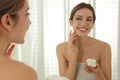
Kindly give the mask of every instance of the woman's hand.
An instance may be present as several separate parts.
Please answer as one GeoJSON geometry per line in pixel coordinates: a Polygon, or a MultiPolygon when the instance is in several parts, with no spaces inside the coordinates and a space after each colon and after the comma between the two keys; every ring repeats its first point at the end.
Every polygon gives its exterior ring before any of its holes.
{"type": "Polygon", "coordinates": [[[10,58],[12,54],[15,47],[15,44],[11,43],[10,46],[9,44],[5,50],[4,56],[10,58]]]}
{"type": "Polygon", "coordinates": [[[70,31],[68,44],[67,46],[68,52],[71,54],[75,54],[73,53],[78,54],[78,44],[77,37],[78,37],[76,33],[76,32],[75,30],[72,34],[72,31],[70,31]]]}
{"type": "Polygon", "coordinates": [[[86,63],[85,66],[85,70],[90,73],[97,73],[99,70],[99,65],[100,64],[96,63],[96,67],[92,67],[87,65],[86,63]]]}

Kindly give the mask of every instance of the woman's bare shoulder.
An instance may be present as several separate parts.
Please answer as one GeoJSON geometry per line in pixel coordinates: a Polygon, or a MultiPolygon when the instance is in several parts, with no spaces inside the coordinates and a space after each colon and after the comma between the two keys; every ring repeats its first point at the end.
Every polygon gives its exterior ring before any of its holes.
{"type": "Polygon", "coordinates": [[[61,55],[62,56],[66,55],[64,54],[66,51],[66,46],[68,42],[65,42],[58,44],[56,48],[56,52],[58,56],[59,55],[60,56],[61,55]]]}
{"type": "Polygon", "coordinates": [[[66,48],[67,42],[63,42],[63,43],[58,44],[56,48],[62,50],[66,48]]]}
{"type": "Polygon", "coordinates": [[[0,69],[0,73],[3,77],[1,78],[0,76],[0,80],[1,80],[4,76],[4,80],[9,80],[7,79],[11,80],[37,80],[37,75],[35,70],[29,66],[21,62],[13,60],[8,59],[4,60],[6,59],[2,60],[4,61],[0,61],[0,66],[1,64],[0,69]],[[10,78],[11,76],[11,79],[10,78]]]}
{"type": "Polygon", "coordinates": [[[104,41],[98,40],[96,40],[96,48],[98,48],[99,49],[102,54],[103,52],[103,55],[111,55],[111,48],[110,44],[104,41]]]}
{"type": "Polygon", "coordinates": [[[110,48],[110,44],[104,41],[98,40],[96,39],[97,44],[100,46],[102,47],[100,48],[110,48]]]}

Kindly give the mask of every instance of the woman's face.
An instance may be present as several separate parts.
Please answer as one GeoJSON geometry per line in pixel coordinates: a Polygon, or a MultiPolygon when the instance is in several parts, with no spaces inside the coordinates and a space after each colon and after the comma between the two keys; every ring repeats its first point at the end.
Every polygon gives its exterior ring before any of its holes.
{"type": "Polygon", "coordinates": [[[24,42],[24,38],[25,34],[29,27],[30,23],[28,9],[29,9],[28,2],[29,1],[25,0],[25,4],[18,12],[18,21],[16,25],[12,28],[12,38],[14,42],[19,43],[23,43],[24,42]]]}
{"type": "Polygon", "coordinates": [[[76,35],[83,37],[81,36],[86,36],[91,30],[93,26],[93,15],[92,11],[87,8],[81,8],[83,9],[79,9],[79,10],[75,12],[73,19],[74,20],[70,20],[70,24],[73,28],[73,30],[78,34],[76,35]]]}

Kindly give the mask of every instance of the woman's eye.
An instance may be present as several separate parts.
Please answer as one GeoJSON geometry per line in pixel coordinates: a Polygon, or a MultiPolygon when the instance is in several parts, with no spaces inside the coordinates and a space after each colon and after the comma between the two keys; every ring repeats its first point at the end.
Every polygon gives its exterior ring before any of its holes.
{"type": "Polygon", "coordinates": [[[87,19],[87,21],[93,21],[93,19],[87,19]]]}
{"type": "Polygon", "coordinates": [[[31,13],[26,13],[26,16],[29,16],[30,14],[31,13]]]}
{"type": "Polygon", "coordinates": [[[76,18],[76,20],[82,20],[82,18],[76,18]]]}

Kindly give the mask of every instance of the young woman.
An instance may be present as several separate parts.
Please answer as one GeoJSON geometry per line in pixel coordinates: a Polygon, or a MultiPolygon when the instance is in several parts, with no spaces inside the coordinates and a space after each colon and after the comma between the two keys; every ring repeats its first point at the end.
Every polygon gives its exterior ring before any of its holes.
{"type": "Polygon", "coordinates": [[[13,60],[12,60],[9,58],[8,58],[12,50],[14,47],[15,46],[10,47],[10,49],[7,48],[10,44],[14,42],[15,43],[20,43],[20,44],[24,43],[24,38],[25,34],[29,27],[30,23],[30,21],[28,15],[29,15],[28,11],[29,7],[28,4],[28,0],[0,0],[0,80],[37,80],[37,75],[35,71],[30,67],[20,62],[13,60]],[[8,51],[5,50],[8,49],[8,51]],[[7,55],[8,57],[6,57],[7,55]]]}
{"type": "Polygon", "coordinates": [[[69,41],[65,42],[59,44],[56,49],[57,53],[57,55],[59,66],[59,70],[60,76],[63,76],[68,78],[71,80],[111,80],[111,49],[109,44],[105,42],[95,39],[89,36],[88,35],[88,34],[91,30],[92,29],[95,22],[96,17],[95,14],[93,7],[89,4],[83,3],[79,3],[81,4],[76,5],[73,9],[71,13],[69,21],[71,26],[72,26],[74,31],[73,34],[70,30],[69,41]],[[86,60],[88,59],[92,59],[96,60],[96,66],[94,67],[87,65],[86,60]]]}

